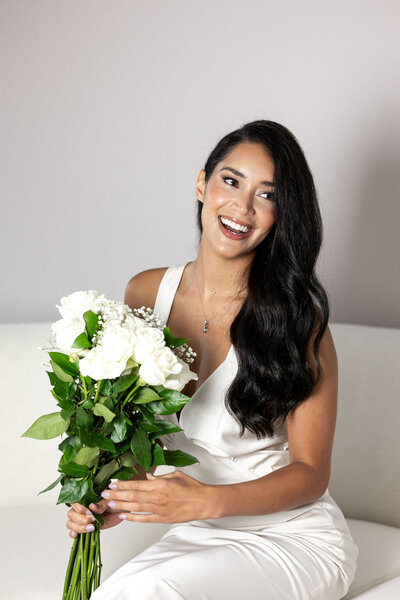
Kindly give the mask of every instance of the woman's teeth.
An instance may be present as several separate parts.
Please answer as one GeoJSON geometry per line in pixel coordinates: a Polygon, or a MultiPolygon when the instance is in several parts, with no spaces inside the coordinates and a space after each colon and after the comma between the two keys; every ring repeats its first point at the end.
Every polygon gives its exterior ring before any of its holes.
{"type": "Polygon", "coordinates": [[[248,227],[240,225],[230,221],[230,220],[220,217],[221,221],[226,228],[232,230],[236,233],[240,232],[245,233],[246,233],[250,230],[248,227]]]}

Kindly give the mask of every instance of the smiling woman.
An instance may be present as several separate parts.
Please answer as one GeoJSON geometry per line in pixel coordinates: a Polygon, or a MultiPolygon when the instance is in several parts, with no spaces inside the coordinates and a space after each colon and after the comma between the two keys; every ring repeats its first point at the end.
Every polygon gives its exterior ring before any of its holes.
{"type": "Polygon", "coordinates": [[[286,127],[273,121],[261,120],[248,123],[223,137],[209,156],[196,181],[199,246],[195,261],[144,271],[129,279],[124,300],[131,306],[152,306],[176,337],[187,337],[197,354],[192,367],[199,379],[189,381],[181,392],[193,399],[179,415],[157,415],[182,429],[159,440],[169,452],[179,448],[197,458],[198,462],[162,476],[145,474],[142,480],[118,482],[104,495],[103,505],[115,520],[173,523],[163,538],[114,572],[93,594],[93,600],[133,598],[137,600],[219,600],[226,597],[241,600],[248,595],[253,600],[338,600],[346,594],[355,575],[358,550],[342,512],[327,490],[336,418],[338,374],[336,353],[328,325],[329,309],[327,295],[314,270],[322,241],[322,222],[312,175],[298,141],[286,127]]]}

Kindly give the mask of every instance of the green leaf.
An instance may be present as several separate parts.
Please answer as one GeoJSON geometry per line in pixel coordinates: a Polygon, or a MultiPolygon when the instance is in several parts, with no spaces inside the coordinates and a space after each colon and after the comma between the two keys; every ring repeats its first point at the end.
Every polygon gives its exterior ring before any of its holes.
{"type": "Polygon", "coordinates": [[[37,439],[50,439],[59,436],[67,430],[69,425],[69,420],[64,420],[62,417],[60,412],[56,412],[44,415],[43,415],[37,419],[25,433],[23,433],[21,437],[27,437],[37,439]]]}
{"type": "Polygon", "coordinates": [[[93,416],[89,413],[83,408],[79,406],[76,410],[76,425],[81,428],[86,430],[90,429],[93,425],[94,421],[93,416]]]}
{"type": "Polygon", "coordinates": [[[58,449],[62,452],[64,452],[68,444],[74,448],[79,444],[79,440],[76,435],[71,435],[63,440],[58,446],[58,449]]]}
{"type": "Polygon", "coordinates": [[[168,465],[180,467],[187,466],[199,462],[197,458],[180,450],[164,450],[165,464],[168,465]]]}
{"type": "Polygon", "coordinates": [[[165,465],[166,463],[163,448],[157,443],[153,445],[152,446],[152,460],[151,465],[154,466],[165,465]]]}
{"type": "Polygon", "coordinates": [[[70,445],[66,445],[64,452],[60,460],[60,464],[66,464],[70,462],[71,461],[75,454],[75,449],[70,445]]]}
{"type": "Polygon", "coordinates": [[[167,435],[176,432],[183,431],[183,429],[167,420],[162,420],[161,419],[154,421],[158,428],[155,431],[154,435],[149,436],[151,440],[159,437],[163,435],[167,435]]]}
{"type": "Polygon", "coordinates": [[[150,386],[144,386],[139,388],[133,396],[132,401],[136,404],[146,404],[160,399],[160,396],[150,386]]]}
{"type": "Polygon", "coordinates": [[[133,467],[122,467],[121,469],[114,473],[112,478],[114,479],[123,480],[127,480],[132,478],[133,476],[138,474],[138,471],[133,467]]]}
{"type": "Polygon", "coordinates": [[[69,360],[69,356],[67,354],[59,352],[49,352],[50,358],[66,373],[75,377],[79,375],[79,368],[76,363],[69,360]]]}
{"type": "Polygon", "coordinates": [[[95,332],[98,325],[98,315],[92,311],[90,310],[89,310],[84,313],[83,314],[83,318],[85,322],[86,326],[86,330],[89,338],[91,340],[95,332]]]}
{"type": "Polygon", "coordinates": [[[65,503],[80,502],[81,500],[89,490],[89,484],[88,480],[77,480],[72,478],[67,480],[62,487],[57,501],[57,505],[61,503],[65,503]]]}
{"type": "Polygon", "coordinates": [[[93,408],[93,413],[98,416],[102,416],[107,423],[111,422],[115,417],[116,415],[103,404],[97,403],[96,403],[93,408]]]}
{"type": "Polygon", "coordinates": [[[185,406],[192,399],[176,390],[165,388],[160,394],[162,399],[156,402],[147,403],[145,407],[155,414],[164,415],[171,414],[176,412],[185,406]]]}
{"type": "Polygon", "coordinates": [[[65,464],[60,465],[58,470],[64,474],[73,477],[78,477],[76,478],[85,477],[89,471],[89,467],[85,465],[78,464],[72,461],[65,464]]]}
{"type": "Polygon", "coordinates": [[[138,378],[138,374],[134,372],[129,373],[131,374],[120,376],[114,383],[112,387],[112,393],[115,394],[119,393],[129,388],[138,378]]]}
{"type": "Polygon", "coordinates": [[[97,447],[104,450],[114,454],[116,450],[115,446],[112,440],[108,438],[103,435],[93,432],[86,432],[78,428],[78,434],[80,439],[83,444],[92,448],[97,447]]]}
{"type": "Polygon", "coordinates": [[[57,378],[63,382],[72,382],[74,381],[72,376],[64,372],[62,368],[57,365],[53,360],[50,360],[50,363],[53,369],[54,374],[58,377],[57,378]]]}
{"type": "Polygon", "coordinates": [[[102,380],[101,391],[101,395],[104,396],[111,396],[111,395],[113,392],[113,385],[109,379],[105,379],[107,380],[102,380]]]}
{"type": "Polygon", "coordinates": [[[155,414],[162,415],[167,415],[172,414],[176,412],[185,406],[186,402],[182,402],[178,403],[161,400],[157,402],[151,402],[146,405],[149,409],[149,410],[155,414]]]}
{"type": "Polygon", "coordinates": [[[61,417],[65,420],[69,419],[75,414],[76,408],[76,404],[69,400],[63,400],[59,402],[59,406],[62,408],[61,413],[61,417]]]}
{"type": "Polygon", "coordinates": [[[154,424],[150,424],[146,422],[144,422],[140,424],[140,427],[145,431],[149,433],[157,432],[159,431],[158,427],[155,422],[154,424]]]}
{"type": "Polygon", "coordinates": [[[113,474],[120,469],[120,465],[117,459],[113,459],[103,466],[98,472],[94,478],[94,482],[93,482],[95,486],[101,486],[110,479],[113,474]]]}
{"type": "Polygon", "coordinates": [[[135,457],[131,452],[132,451],[127,452],[121,456],[121,462],[122,466],[131,467],[132,467],[136,466],[137,462],[136,458],[135,457]]]}
{"type": "Polygon", "coordinates": [[[111,435],[111,439],[116,443],[123,442],[125,439],[127,434],[127,430],[130,423],[129,419],[123,414],[122,414],[113,420],[114,430],[111,435]]]}
{"type": "Polygon", "coordinates": [[[94,402],[92,400],[88,399],[82,403],[82,407],[87,408],[88,410],[88,408],[92,409],[94,406],[94,402]]]}
{"type": "Polygon", "coordinates": [[[85,332],[82,333],[76,337],[71,346],[71,348],[81,349],[90,348],[91,348],[92,345],[85,332]]]}
{"type": "Polygon", "coordinates": [[[100,452],[98,447],[91,447],[85,446],[79,450],[73,461],[79,465],[86,465],[89,467],[96,464],[97,460],[99,456],[100,452]]]}
{"type": "Polygon", "coordinates": [[[131,440],[131,449],[141,467],[147,472],[148,472],[151,462],[152,457],[151,452],[151,443],[148,438],[146,432],[140,429],[136,429],[133,433],[131,440]]]}
{"type": "Polygon", "coordinates": [[[63,476],[64,475],[60,475],[56,480],[45,489],[38,493],[37,495],[39,495],[46,492],[51,490],[52,489],[62,480],[63,476]]]}
{"type": "Polygon", "coordinates": [[[171,333],[169,327],[164,327],[163,330],[165,341],[167,346],[171,348],[176,348],[187,342],[188,342],[188,338],[182,338],[174,337],[171,333]]]}

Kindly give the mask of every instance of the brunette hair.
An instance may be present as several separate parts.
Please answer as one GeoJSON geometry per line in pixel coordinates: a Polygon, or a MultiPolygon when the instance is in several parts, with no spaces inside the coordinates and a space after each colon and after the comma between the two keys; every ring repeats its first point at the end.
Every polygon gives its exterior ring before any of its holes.
{"type": "MultiPolygon", "coordinates": [[[[318,349],[329,319],[329,304],[327,295],[315,272],[315,268],[323,237],[323,226],[313,177],[303,152],[295,136],[284,126],[274,121],[255,120],[222,137],[207,159],[204,167],[206,184],[217,166],[240,142],[261,143],[274,161],[274,223],[268,234],[258,246],[248,272],[248,295],[230,327],[230,337],[238,358],[238,370],[226,393],[225,406],[241,426],[241,437],[246,427],[259,438],[273,435],[275,423],[280,419],[284,422],[290,410],[308,398],[322,373],[318,349]],[[310,340],[318,372],[315,376],[307,356],[310,340]]],[[[203,203],[198,200],[197,221],[200,238],[203,230],[201,220],[203,203]]]]}

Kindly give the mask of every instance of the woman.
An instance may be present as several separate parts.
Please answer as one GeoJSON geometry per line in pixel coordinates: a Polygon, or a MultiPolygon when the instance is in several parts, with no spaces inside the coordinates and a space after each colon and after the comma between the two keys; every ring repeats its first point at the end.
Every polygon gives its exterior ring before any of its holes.
{"type": "MultiPolygon", "coordinates": [[[[152,306],[176,336],[188,338],[197,355],[191,366],[199,379],[190,381],[181,392],[193,398],[178,415],[159,416],[180,425],[184,431],[164,436],[158,442],[171,450],[178,448],[197,457],[200,462],[157,477],[142,471],[134,480],[113,483],[98,506],[89,507],[105,517],[104,527],[112,527],[124,518],[130,521],[173,523],[164,537],[116,571],[91,595],[94,600],[112,599],[218,600],[222,599],[337,600],[344,597],[354,577],[358,552],[342,513],[328,491],[337,406],[338,366],[333,340],[328,326],[329,308],[327,296],[314,271],[322,240],[322,222],[312,175],[297,140],[283,125],[258,119],[225,136],[215,147],[197,178],[199,245],[197,259],[186,264],[144,271],[133,277],[126,286],[125,302],[132,307],[152,306]]],[[[85,532],[90,519],[83,507],[75,502],[68,513],[70,536],[85,532]]]]}

